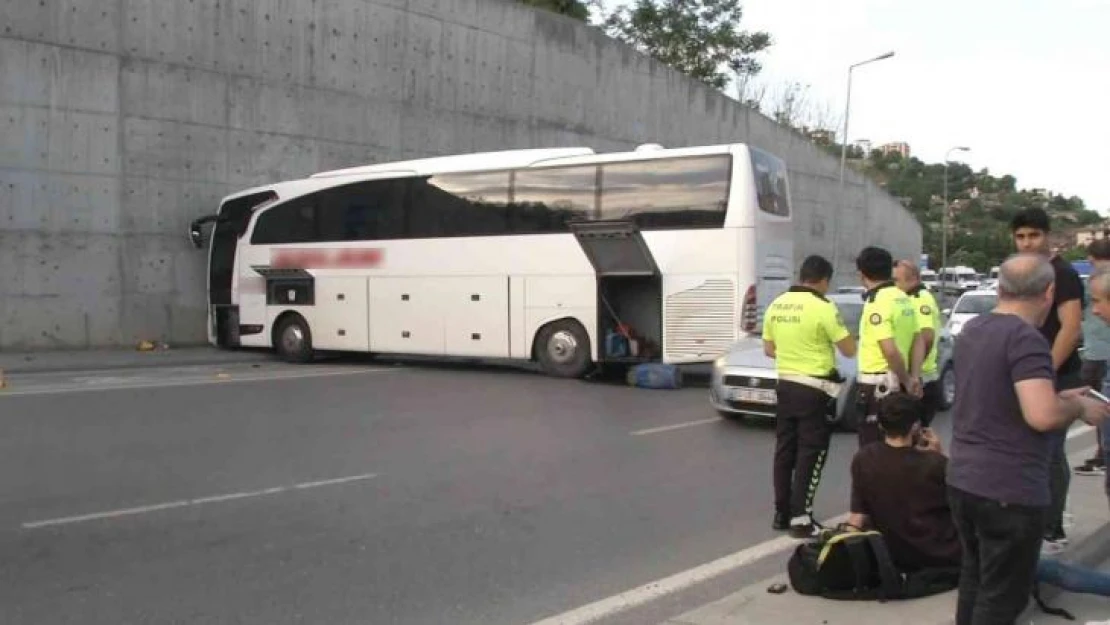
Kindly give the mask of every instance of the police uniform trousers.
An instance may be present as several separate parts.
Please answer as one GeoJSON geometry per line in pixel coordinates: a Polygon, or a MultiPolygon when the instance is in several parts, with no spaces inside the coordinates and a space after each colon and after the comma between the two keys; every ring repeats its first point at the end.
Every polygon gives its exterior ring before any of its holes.
{"type": "Polygon", "coordinates": [[[881,398],[876,397],[877,385],[860,383],[858,387],[857,409],[858,421],[857,433],[859,446],[861,448],[873,442],[883,440],[883,436],[877,421],[878,408],[881,398]]]}
{"type": "Polygon", "coordinates": [[[921,400],[922,410],[920,421],[922,427],[929,427],[939,409],[941,400],[941,388],[939,380],[935,380],[923,384],[923,395],[921,400]]]}
{"type": "Polygon", "coordinates": [[[791,381],[780,380],[777,387],[776,426],[776,444],[773,474],[776,513],[787,514],[792,518],[810,513],[826,459],[831,438],[832,428],[826,417],[830,400],[829,396],[821,390],[791,381]]]}

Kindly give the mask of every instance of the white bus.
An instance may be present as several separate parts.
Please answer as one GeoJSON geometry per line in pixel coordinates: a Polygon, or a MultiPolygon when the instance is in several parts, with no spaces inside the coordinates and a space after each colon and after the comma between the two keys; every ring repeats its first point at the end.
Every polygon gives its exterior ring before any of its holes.
{"type": "Polygon", "coordinates": [[[189,233],[196,247],[204,247],[203,223],[216,222],[209,239],[208,338],[213,345],[273,348],[288,362],[310,362],[316,350],[538,362],[544,371],[562,377],[580,377],[596,364],[650,362],[689,363],[714,361],[743,333],[759,332],[764,306],[789,286],[793,267],[792,220],[786,166],[777,156],[740,144],[674,149],[649,144],[630,152],[599,154],[588,148],[520,150],[443,157],[350,168],[250,189],[224,198],[217,214],[195,220],[189,233]]]}

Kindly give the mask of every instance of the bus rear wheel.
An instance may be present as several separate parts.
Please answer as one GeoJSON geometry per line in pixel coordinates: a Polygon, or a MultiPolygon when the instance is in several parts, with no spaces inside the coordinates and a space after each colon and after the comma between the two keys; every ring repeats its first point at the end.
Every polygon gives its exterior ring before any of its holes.
{"type": "Polygon", "coordinates": [[[311,334],[307,323],[299,314],[290,314],[281,319],[275,330],[274,339],[275,348],[282,359],[292,363],[309,363],[314,357],[311,334]]]}
{"type": "Polygon", "coordinates": [[[568,378],[579,378],[586,374],[591,363],[591,350],[589,337],[580,324],[571,320],[560,320],[543,327],[537,337],[537,357],[544,372],[552,376],[568,378]]]}

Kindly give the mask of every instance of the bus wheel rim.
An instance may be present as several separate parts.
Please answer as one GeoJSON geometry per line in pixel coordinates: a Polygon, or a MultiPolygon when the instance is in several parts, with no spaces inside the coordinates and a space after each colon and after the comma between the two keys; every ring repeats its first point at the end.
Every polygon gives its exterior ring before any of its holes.
{"type": "Polygon", "coordinates": [[[283,347],[290,352],[295,352],[300,350],[304,343],[304,332],[299,326],[293,325],[286,328],[282,337],[283,347]]]}
{"type": "Polygon", "coordinates": [[[577,353],[578,347],[578,342],[572,333],[568,331],[563,330],[554,333],[548,342],[547,350],[553,361],[562,364],[572,361],[577,353]]]}

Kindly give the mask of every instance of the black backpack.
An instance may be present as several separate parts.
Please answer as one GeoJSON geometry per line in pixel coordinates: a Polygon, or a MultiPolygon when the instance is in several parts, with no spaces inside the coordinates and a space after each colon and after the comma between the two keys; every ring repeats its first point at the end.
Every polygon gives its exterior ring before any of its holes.
{"type": "Polygon", "coordinates": [[[891,600],[923,597],[950,591],[958,586],[959,567],[925,569],[909,574],[902,573],[895,566],[880,532],[874,531],[847,531],[839,529],[825,531],[816,540],[800,544],[790,557],[787,568],[791,585],[798,594],[820,596],[831,599],[846,600],[891,600]]]}

